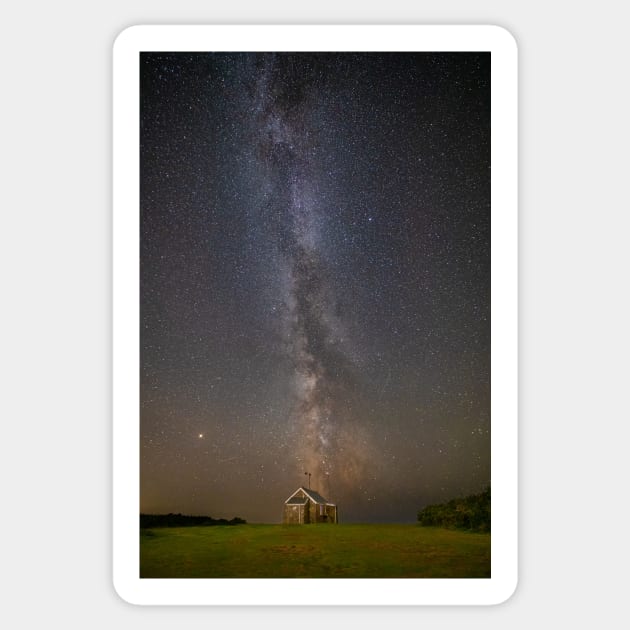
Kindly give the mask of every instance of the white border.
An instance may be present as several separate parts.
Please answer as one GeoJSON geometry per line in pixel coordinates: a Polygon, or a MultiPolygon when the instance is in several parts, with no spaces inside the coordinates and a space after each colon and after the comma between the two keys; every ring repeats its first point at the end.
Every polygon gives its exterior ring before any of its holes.
{"type": "Polygon", "coordinates": [[[116,591],[127,603],[142,604],[272,605],[388,605],[497,604],[509,599],[517,585],[517,230],[517,45],[511,34],[498,26],[344,25],[217,25],[213,26],[133,26],[123,31],[114,42],[113,127],[114,224],[113,233],[113,578],[116,591]],[[138,522],[139,488],[139,51],[280,51],[491,51],[491,146],[492,156],[491,221],[492,293],[491,348],[492,386],[491,419],[492,508],[491,579],[318,579],[282,580],[282,589],[274,579],[140,579],[138,522]]]}

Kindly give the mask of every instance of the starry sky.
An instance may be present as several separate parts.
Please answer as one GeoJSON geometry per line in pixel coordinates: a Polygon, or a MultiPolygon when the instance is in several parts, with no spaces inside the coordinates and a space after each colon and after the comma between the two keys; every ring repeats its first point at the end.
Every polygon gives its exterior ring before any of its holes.
{"type": "Polygon", "coordinates": [[[490,483],[490,53],[150,53],[141,53],[140,162],[141,512],[177,512],[273,523],[281,521],[283,502],[300,485],[310,486],[338,505],[340,522],[413,522],[424,505],[479,491],[490,483]]]}

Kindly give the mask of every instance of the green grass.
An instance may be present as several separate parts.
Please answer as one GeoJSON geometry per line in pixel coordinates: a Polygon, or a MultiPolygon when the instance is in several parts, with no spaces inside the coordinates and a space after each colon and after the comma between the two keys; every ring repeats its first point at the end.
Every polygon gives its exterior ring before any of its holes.
{"type": "Polygon", "coordinates": [[[490,578],[490,535],[410,525],[341,525],[307,525],[303,526],[257,525],[141,529],[140,542],[140,578],[438,578],[490,578]]]}

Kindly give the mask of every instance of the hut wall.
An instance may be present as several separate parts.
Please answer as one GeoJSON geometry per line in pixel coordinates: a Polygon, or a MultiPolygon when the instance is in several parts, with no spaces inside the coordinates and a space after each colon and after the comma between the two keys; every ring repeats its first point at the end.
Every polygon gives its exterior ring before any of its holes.
{"type": "Polygon", "coordinates": [[[303,506],[297,505],[285,505],[284,507],[283,524],[301,524],[302,517],[301,516],[303,506]]]}
{"type": "Polygon", "coordinates": [[[307,518],[310,520],[305,520],[305,522],[316,523],[337,523],[336,512],[336,506],[324,505],[309,502],[309,508],[307,512],[307,518]]]}

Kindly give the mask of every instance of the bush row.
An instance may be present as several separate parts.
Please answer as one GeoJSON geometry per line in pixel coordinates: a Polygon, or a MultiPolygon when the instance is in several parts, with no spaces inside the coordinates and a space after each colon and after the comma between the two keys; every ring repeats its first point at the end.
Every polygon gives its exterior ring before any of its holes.
{"type": "Polygon", "coordinates": [[[167,527],[196,526],[231,525],[246,524],[245,520],[238,517],[232,518],[231,520],[223,519],[214,519],[208,516],[193,516],[169,513],[170,514],[140,514],[140,528],[167,527]]]}
{"type": "Polygon", "coordinates": [[[424,526],[433,526],[482,532],[491,532],[491,497],[490,486],[480,493],[462,498],[453,499],[444,504],[430,505],[418,512],[418,522],[424,526]]]}

